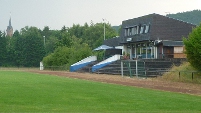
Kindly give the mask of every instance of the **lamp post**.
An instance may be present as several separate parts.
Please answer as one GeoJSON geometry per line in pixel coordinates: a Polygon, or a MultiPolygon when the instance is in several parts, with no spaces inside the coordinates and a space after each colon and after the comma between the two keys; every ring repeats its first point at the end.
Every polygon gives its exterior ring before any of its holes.
{"type": "Polygon", "coordinates": [[[103,19],[104,25],[104,41],[105,39],[105,19],[103,19]]]}
{"type": "Polygon", "coordinates": [[[45,45],[45,36],[43,36],[44,40],[44,47],[45,45]]]}

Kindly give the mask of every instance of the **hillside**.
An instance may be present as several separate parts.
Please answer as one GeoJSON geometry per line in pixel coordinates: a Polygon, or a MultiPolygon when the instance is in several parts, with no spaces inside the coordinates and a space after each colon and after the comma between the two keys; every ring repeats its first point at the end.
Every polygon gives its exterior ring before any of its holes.
{"type": "Polygon", "coordinates": [[[112,27],[116,32],[116,34],[117,32],[119,36],[120,35],[119,31],[120,32],[119,30],[121,26],[121,25],[117,26],[112,26],[112,27]]]}
{"type": "Polygon", "coordinates": [[[201,23],[201,10],[192,10],[194,11],[181,12],[174,14],[167,14],[166,16],[177,19],[185,21],[193,24],[198,25],[201,23]]]}

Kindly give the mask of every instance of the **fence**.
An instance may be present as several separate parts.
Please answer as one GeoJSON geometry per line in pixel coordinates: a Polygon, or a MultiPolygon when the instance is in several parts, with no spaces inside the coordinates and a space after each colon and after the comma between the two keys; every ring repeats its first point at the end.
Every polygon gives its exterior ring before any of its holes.
{"type": "Polygon", "coordinates": [[[167,79],[171,79],[176,81],[180,81],[191,82],[201,83],[201,71],[168,71],[164,72],[163,78],[167,79]]]}
{"type": "Polygon", "coordinates": [[[47,66],[43,68],[45,69],[43,70],[47,70],[60,71],[67,71],[68,69],[68,67],[66,66],[47,66]]]}
{"type": "Polygon", "coordinates": [[[124,75],[127,76],[133,77],[135,75],[137,77],[142,77],[142,76],[146,77],[145,63],[144,61],[136,60],[122,60],[121,63],[121,72],[122,78],[124,75]]]}

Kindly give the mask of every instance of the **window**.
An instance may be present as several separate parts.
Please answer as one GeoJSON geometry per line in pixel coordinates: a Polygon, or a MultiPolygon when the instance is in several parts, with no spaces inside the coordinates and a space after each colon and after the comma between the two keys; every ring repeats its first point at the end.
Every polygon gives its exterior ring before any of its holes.
{"type": "Polygon", "coordinates": [[[129,36],[133,35],[132,34],[132,28],[130,26],[129,31],[129,36]]]}
{"type": "Polygon", "coordinates": [[[134,26],[133,30],[134,28],[134,35],[138,34],[138,26],[134,26]]]}
{"type": "Polygon", "coordinates": [[[150,28],[150,25],[144,25],[146,24],[142,25],[136,25],[131,27],[127,27],[125,28],[125,32],[124,36],[130,36],[138,34],[148,33],[150,28]]]}
{"type": "Polygon", "coordinates": [[[131,31],[133,32],[130,34],[135,35],[135,31],[133,26],[131,31]]]}
{"type": "Polygon", "coordinates": [[[125,33],[124,36],[127,36],[127,29],[125,29],[125,33]]]}
{"type": "Polygon", "coordinates": [[[137,29],[136,34],[140,34],[139,33],[140,26],[136,26],[138,27],[135,29],[137,29]]]}
{"type": "Polygon", "coordinates": [[[149,29],[149,25],[146,25],[145,32],[146,33],[148,33],[149,29]]]}
{"type": "Polygon", "coordinates": [[[140,29],[140,34],[144,33],[144,26],[141,26],[140,29]]]}
{"type": "Polygon", "coordinates": [[[127,36],[130,36],[130,29],[128,27],[127,32],[127,36]]]}
{"type": "Polygon", "coordinates": [[[174,47],[174,53],[183,53],[183,47],[174,47]]]}
{"type": "Polygon", "coordinates": [[[134,29],[134,35],[137,34],[137,30],[136,26],[132,29],[134,29]]]}

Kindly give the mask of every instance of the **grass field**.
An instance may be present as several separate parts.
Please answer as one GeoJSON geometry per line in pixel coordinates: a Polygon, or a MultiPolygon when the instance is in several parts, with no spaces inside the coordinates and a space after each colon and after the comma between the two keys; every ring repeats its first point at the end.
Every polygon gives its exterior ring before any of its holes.
{"type": "Polygon", "coordinates": [[[149,112],[163,112],[161,113],[168,112],[179,112],[183,113],[190,112],[201,112],[201,96],[197,96],[185,94],[176,93],[160,91],[119,85],[88,81],[86,80],[73,79],[69,78],[39,74],[35,74],[27,72],[13,71],[0,71],[0,112],[105,112],[103,113],[110,112],[149,112]]]}

